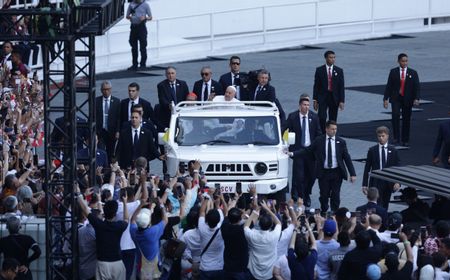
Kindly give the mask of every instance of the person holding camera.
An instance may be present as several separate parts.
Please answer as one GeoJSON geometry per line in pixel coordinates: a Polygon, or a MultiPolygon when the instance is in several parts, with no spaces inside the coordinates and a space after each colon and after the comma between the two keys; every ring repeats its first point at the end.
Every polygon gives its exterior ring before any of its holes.
{"type": "Polygon", "coordinates": [[[147,34],[146,22],[152,20],[152,15],[150,7],[148,3],[144,0],[135,0],[129,4],[126,17],[131,22],[130,31],[129,42],[131,47],[132,55],[132,66],[127,69],[129,70],[136,71],[138,68],[138,43],[141,54],[140,70],[146,69],[147,51],[147,34]]]}

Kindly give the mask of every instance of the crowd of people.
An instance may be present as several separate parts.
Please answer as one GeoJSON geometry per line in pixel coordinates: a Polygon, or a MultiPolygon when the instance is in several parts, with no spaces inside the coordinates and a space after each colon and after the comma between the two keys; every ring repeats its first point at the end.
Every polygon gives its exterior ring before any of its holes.
{"type": "MultiPolygon", "coordinates": [[[[399,54],[399,66],[391,71],[384,100],[393,104],[393,139],[389,140],[390,130],[383,126],[376,129],[377,144],[369,149],[363,176],[362,191],[367,197],[368,203],[350,210],[340,205],[340,188],[343,180],[356,181],[356,174],[345,140],[336,135],[338,111],[345,109],[344,71],[335,65],[335,52],[328,51],[324,54],[325,64],[316,69],[313,95],[302,94],[299,98],[299,109],[286,116],[270,82],[270,73],[264,69],[247,73],[240,71],[241,58],[233,55],[229,61],[230,72],[223,74],[218,81],[213,80],[211,67],[203,66],[191,92],[186,82],[177,78],[175,66],[165,70],[166,78],[157,85],[159,103],[154,106],[140,95],[140,85],[134,82],[128,85],[128,98],[122,100],[112,95],[112,82],[106,81],[101,84],[101,96],[96,98],[96,137],[78,127],[77,152],[79,158],[87,157],[89,145],[97,145],[95,182],[90,182],[84,164],[77,165],[77,207],[72,210],[79,220],[78,231],[80,266],[78,272],[81,279],[385,279],[449,279],[447,259],[450,255],[449,223],[450,203],[447,198],[437,196],[431,206],[420,199],[413,188],[403,188],[402,199],[409,207],[400,213],[387,214],[392,192],[400,189],[400,185],[370,178],[369,171],[399,165],[399,157],[394,144],[408,146],[410,109],[419,99],[417,72],[407,67],[407,55],[399,54]],[[176,177],[169,177],[165,165],[161,177],[150,171],[149,162],[157,158],[164,162],[166,155],[157,135],[169,126],[173,106],[183,101],[217,101],[222,102],[265,101],[274,102],[279,109],[282,129],[296,132],[296,142],[285,151],[293,160],[293,175],[289,200],[276,201],[258,193],[254,185],[243,193],[225,194],[208,182],[200,161],[194,160],[179,168],[176,177]],[[317,178],[320,191],[320,209],[311,209],[311,191],[317,178]],[[399,115],[403,112],[403,129],[399,128],[399,115]]],[[[35,149],[43,144],[43,92],[37,77],[30,78],[30,69],[22,62],[23,50],[7,41],[3,45],[0,73],[1,88],[2,150],[0,209],[10,234],[0,239],[0,251],[5,257],[0,275],[5,279],[30,279],[29,264],[40,256],[40,249],[31,237],[19,234],[20,224],[29,216],[46,213],[44,172],[35,149]]],[[[57,186],[50,202],[55,215],[69,215],[73,212],[64,208],[63,187],[57,186]]],[[[63,176],[62,158],[54,157],[52,161],[54,171],[51,180],[57,180],[63,176]]],[[[64,134],[56,128],[48,141],[64,141],[64,134]]],[[[446,144],[444,129],[436,146],[446,144]]],[[[64,127],[62,117],[54,121],[58,127],[64,127]]],[[[67,250],[67,244],[56,250],[67,250]]],[[[87,121],[78,116],[78,123],[87,121]]]]}

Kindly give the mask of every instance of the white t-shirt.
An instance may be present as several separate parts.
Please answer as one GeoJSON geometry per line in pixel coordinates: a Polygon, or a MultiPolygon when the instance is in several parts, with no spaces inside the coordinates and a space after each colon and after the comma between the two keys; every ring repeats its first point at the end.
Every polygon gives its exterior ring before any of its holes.
{"type": "Polygon", "coordinates": [[[279,258],[282,256],[287,254],[288,249],[289,245],[293,232],[293,231],[295,228],[293,224],[289,224],[289,226],[282,231],[281,236],[281,237],[278,242],[277,249],[277,257],[279,258]]]}
{"type": "Polygon", "coordinates": [[[220,229],[223,219],[223,215],[222,210],[218,209],[220,216],[220,221],[217,226],[212,230],[205,221],[205,217],[199,217],[198,227],[200,235],[201,241],[201,251],[204,249],[217,229],[219,230],[214,239],[205,253],[201,257],[200,270],[205,271],[214,271],[223,269],[224,261],[223,262],[224,243],[220,229]]]}
{"type": "Polygon", "coordinates": [[[278,243],[279,238],[281,233],[281,225],[277,224],[274,230],[270,231],[266,231],[254,229],[251,229],[245,226],[244,231],[245,235],[248,242],[249,252],[249,259],[248,268],[253,276],[258,279],[271,279],[274,265],[277,260],[277,251],[273,249],[276,248],[278,243]]]}
{"type": "Polygon", "coordinates": [[[274,266],[274,268],[278,268],[280,270],[280,274],[283,279],[284,280],[290,280],[291,278],[291,273],[286,255],[283,255],[279,257],[274,266]]]}
{"type": "Polygon", "coordinates": [[[198,228],[194,229],[191,229],[185,232],[181,235],[180,240],[186,243],[186,249],[184,253],[184,257],[187,259],[192,257],[192,260],[196,262],[200,262],[200,256],[202,249],[201,244],[200,233],[198,229],[198,228]]]}
{"type": "MultiPolygon", "coordinates": [[[[140,200],[136,200],[132,202],[127,202],[128,217],[129,217],[127,229],[123,232],[120,243],[121,249],[122,250],[129,250],[134,249],[136,248],[134,243],[131,237],[129,229],[130,227],[130,220],[136,210],[139,206],[140,204],[140,200]]],[[[123,204],[122,202],[118,202],[118,210],[116,216],[116,220],[123,220],[123,204]]]]}

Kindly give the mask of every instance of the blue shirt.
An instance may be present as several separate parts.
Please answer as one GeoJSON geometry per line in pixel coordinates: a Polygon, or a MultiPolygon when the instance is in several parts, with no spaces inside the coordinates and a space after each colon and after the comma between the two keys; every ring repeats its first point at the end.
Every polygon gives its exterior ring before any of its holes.
{"type": "Polygon", "coordinates": [[[339,248],[340,246],[339,244],[336,240],[332,239],[327,241],[325,240],[321,240],[317,241],[317,250],[318,254],[317,267],[317,279],[329,279],[330,277],[330,268],[328,263],[329,255],[330,252],[335,250],[339,248]]]}
{"type": "Polygon", "coordinates": [[[137,225],[133,222],[130,226],[130,233],[133,240],[135,244],[139,249],[146,259],[150,261],[154,259],[158,255],[159,251],[159,240],[162,235],[164,231],[165,226],[163,220],[157,224],[152,226],[145,229],[138,229],[137,225]]]}
{"type": "Polygon", "coordinates": [[[294,249],[289,248],[287,257],[290,270],[291,270],[291,279],[303,279],[314,280],[314,268],[316,264],[317,260],[317,251],[314,249],[310,251],[309,255],[299,262],[295,254],[294,249]],[[305,277],[306,274],[306,279],[305,277]]]}

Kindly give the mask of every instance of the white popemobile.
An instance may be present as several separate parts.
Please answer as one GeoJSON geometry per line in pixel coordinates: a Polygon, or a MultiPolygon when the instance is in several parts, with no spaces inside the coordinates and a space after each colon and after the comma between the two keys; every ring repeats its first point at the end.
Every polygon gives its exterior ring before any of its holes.
{"type": "Polygon", "coordinates": [[[279,112],[274,103],[262,101],[248,102],[182,102],[173,107],[170,125],[166,133],[159,133],[160,143],[164,143],[167,151],[167,162],[168,172],[171,176],[175,175],[180,164],[186,166],[190,160],[198,159],[209,184],[219,184],[223,193],[234,193],[236,189],[236,182],[242,182],[242,192],[246,192],[250,183],[255,183],[258,193],[265,194],[271,194],[283,190],[288,184],[288,157],[284,152],[290,144],[295,143],[295,133],[290,133],[283,139],[280,125],[279,112]]]}

